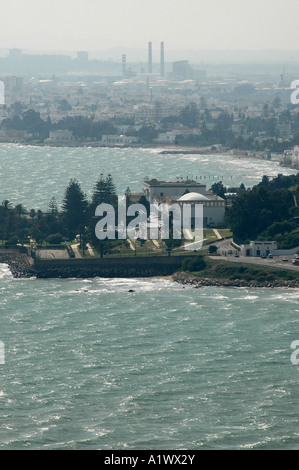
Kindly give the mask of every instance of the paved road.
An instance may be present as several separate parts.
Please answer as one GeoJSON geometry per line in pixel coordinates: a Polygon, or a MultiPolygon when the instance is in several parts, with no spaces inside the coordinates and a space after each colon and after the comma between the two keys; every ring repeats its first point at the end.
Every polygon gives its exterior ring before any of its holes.
{"type": "Polygon", "coordinates": [[[272,259],[264,259],[257,257],[245,257],[240,255],[238,258],[234,257],[234,254],[236,250],[231,244],[232,238],[223,240],[214,243],[218,248],[218,253],[222,256],[210,256],[211,259],[221,259],[232,262],[249,264],[253,265],[270,267],[271,268],[279,268],[294,271],[299,271],[299,266],[292,265],[293,255],[287,256],[288,262],[283,261],[284,256],[276,256],[272,259]],[[230,256],[227,252],[231,249],[232,253],[230,256]]]}
{"type": "Polygon", "coordinates": [[[299,271],[299,267],[292,264],[293,255],[288,257],[288,262],[281,261],[283,257],[279,256],[272,259],[265,259],[253,257],[246,257],[240,256],[239,258],[235,258],[232,254],[232,256],[210,256],[211,259],[220,260],[224,260],[237,263],[241,263],[259,266],[265,266],[269,268],[277,268],[289,270],[294,271],[299,271]]]}

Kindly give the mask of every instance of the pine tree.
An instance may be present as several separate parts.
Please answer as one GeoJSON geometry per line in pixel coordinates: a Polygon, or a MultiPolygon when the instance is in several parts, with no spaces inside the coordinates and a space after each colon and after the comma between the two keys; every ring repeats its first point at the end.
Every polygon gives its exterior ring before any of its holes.
{"type": "Polygon", "coordinates": [[[78,233],[82,233],[86,224],[88,220],[88,209],[89,205],[86,196],[82,190],[79,182],[75,179],[71,179],[71,180],[66,190],[65,195],[62,206],[63,219],[69,238],[73,239],[78,233]]]}
{"type": "Polygon", "coordinates": [[[94,211],[96,207],[101,204],[105,202],[106,188],[106,183],[103,174],[101,174],[100,177],[95,184],[92,196],[92,208],[94,211]]]}
{"type": "Polygon", "coordinates": [[[53,216],[57,216],[58,214],[58,207],[55,196],[54,198],[53,196],[48,205],[49,213],[49,214],[53,216]]]}

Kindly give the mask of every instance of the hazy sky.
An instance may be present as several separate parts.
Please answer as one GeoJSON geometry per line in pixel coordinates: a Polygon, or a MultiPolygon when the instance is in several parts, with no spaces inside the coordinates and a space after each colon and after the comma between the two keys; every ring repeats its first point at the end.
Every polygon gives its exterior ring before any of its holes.
{"type": "Polygon", "coordinates": [[[16,47],[22,49],[47,50],[83,50],[96,51],[120,46],[124,49],[129,48],[144,48],[148,41],[153,41],[153,48],[158,48],[160,42],[164,41],[169,50],[180,49],[200,50],[239,49],[253,50],[262,49],[299,49],[298,33],[299,7],[299,0],[0,0],[0,48],[16,47]]]}

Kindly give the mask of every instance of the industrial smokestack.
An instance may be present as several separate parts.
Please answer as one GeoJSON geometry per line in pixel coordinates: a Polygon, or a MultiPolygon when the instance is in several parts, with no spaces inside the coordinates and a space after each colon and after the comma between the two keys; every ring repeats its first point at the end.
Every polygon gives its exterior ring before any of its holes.
{"type": "Polygon", "coordinates": [[[164,77],[165,75],[165,70],[164,53],[164,42],[161,42],[160,53],[160,73],[161,77],[164,77]]]}
{"type": "Polygon", "coordinates": [[[151,74],[152,74],[152,42],[149,42],[148,45],[148,73],[151,74]]]}

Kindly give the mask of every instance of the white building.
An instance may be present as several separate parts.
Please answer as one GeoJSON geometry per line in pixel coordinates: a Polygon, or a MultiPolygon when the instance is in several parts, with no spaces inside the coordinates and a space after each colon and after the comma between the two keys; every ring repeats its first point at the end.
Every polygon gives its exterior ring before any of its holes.
{"type": "Polygon", "coordinates": [[[299,246],[291,249],[278,249],[276,241],[251,241],[250,244],[241,245],[241,255],[249,257],[256,257],[267,256],[270,254],[274,256],[284,256],[293,255],[299,251],[299,246]]]}
{"type": "Polygon", "coordinates": [[[223,222],[225,210],[225,200],[218,196],[217,196],[210,192],[206,192],[205,195],[198,193],[191,192],[193,193],[188,193],[177,199],[171,200],[171,204],[178,203],[182,208],[186,204],[191,204],[191,227],[198,226],[198,224],[195,224],[195,209],[198,204],[203,206],[203,227],[213,227],[221,225],[223,222]]]}
{"type": "Polygon", "coordinates": [[[295,168],[299,169],[299,146],[295,146],[291,153],[290,157],[291,159],[291,165],[295,168]]]}
{"type": "Polygon", "coordinates": [[[169,131],[171,132],[161,133],[159,134],[157,139],[155,140],[157,143],[166,144],[175,144],[177,135],[177,133],[175,132],[169,131]]]}
{"type": "Polygon", "coordinates": [[[60,130],[50,131],[49,138],[45,141],[52,143],[57,143],[70,142],[75,141],[75,138],[71,130],[66,129],[64,130],[60,130]]]}
{"type": "Polygon", "coordinates": [[[220,197],[215,195],[211,192],[206,190],[206,185],[193,180],[181,181],[177,180],[168,182],[164,181],[159,181],[154,179],[152,180],[143,182],[143,192],[150,203],[165,203],[169,205],[178,204],[182,209],[185,203],[191,205],[191,225],[194,226],[195,216],[195,208],[197,204],[203,205],[203,223],[204,227],[211,226],[215,227],[221,225],[223,222],[226,204],[225,200],[220,197]]]}
{"type": "Polygon", "coordinates": [[[130,145],[134,143],[138,142],[138,139],[134,137],[130,136],[122,135],[103,135],[101,141],[102,144],[107,145],[130,145]]]}
{"type": "Polygon", "coordinates": [[[154,203],[156,198],[160,200],[167,197],[172,198],[176,197],[178,198],[182,196],[187,193],[194,192],[202,194],[206,194],[206,185],[192,180],[182,181],[178,180],[170,181],[158,181],[156,178],[151,180],[145,181],[144,180],[142,190],[146,197],[150,203],[154,203]]]}
{"type": "Polygon", "coordinates": [[[268,256],[269,254],[273,255],[275,250],[277,250],[277,242],[275,241],[251,241],[250,244],[242,245],[241,246],[241,252],[242,256],[253,257],[268,256]]]}

